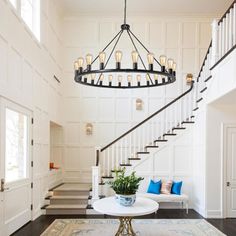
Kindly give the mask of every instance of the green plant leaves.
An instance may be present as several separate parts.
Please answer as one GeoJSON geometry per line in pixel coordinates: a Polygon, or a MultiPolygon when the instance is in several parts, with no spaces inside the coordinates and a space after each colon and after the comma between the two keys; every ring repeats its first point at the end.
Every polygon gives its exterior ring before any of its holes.
{"type": "Polygon", "coordinates": [[[127,195],[131,195],[136,193],[139,187],[140,183],[144,178],[135,176],[135,172],[132,172],[131,175],[127,176],[125,176],[125,168],[124,168],[120,171],[116,171],[115,174],[116,176],[114,181],[107,182],[116,193],[117,194],[127,195]]]}

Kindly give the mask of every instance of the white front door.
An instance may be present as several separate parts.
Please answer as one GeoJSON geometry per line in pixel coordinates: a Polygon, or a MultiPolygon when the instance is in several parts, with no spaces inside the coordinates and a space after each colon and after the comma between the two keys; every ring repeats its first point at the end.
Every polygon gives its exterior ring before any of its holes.
{"type": "Polygon", "coordinates": [[[31,149],[31,112],[24,108],[4,99],[0,99],[1,108],[0,112],[1,116],[0,122],[1,126],[0,131],[1,131],[0,136],[1,140],[0,147],[1,152],[0,153],[0,236],[5,236],[9,235],[31,220],[31,205],[32,201],[31,184],[31,149]]]}
{"type": "Polygon", "coordinates": [[[232,218],[236,218],[236,125],[233,127],[228,126],[226,129],[226,143],[225,141],[226,147],[226,217],[232,218]]]}

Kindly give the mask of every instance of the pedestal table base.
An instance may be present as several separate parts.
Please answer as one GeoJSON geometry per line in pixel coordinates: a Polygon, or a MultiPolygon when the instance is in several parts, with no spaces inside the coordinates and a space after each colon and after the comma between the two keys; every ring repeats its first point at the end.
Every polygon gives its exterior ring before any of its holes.
{"type": "Polygon", "coordinates": [[[130,217],[121,217],[119,218],[120,222],[119,228],[116,234],[114,235],[117,236],[136,236],[135,232],[133,231],[132,224],[131,225],[132,218],[130,217]]]}

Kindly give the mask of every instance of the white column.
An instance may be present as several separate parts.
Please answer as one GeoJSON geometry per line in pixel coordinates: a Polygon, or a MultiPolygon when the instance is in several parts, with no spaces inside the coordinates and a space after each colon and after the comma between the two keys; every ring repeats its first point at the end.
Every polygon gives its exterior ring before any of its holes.
{"type": "Polygon", "coordinates": [[[92,200],[98,200],[99,198],[99,172],[100,170],[99,166],[93,166],[92,169],[92,200]]]}
{"type": "Polygon", "coordinates": [[[217,20],[214,20],[212,23],[212,53],[211,64],[212,66],[216,63],[219,58],[218,51],[218,24],[217,20]]]}

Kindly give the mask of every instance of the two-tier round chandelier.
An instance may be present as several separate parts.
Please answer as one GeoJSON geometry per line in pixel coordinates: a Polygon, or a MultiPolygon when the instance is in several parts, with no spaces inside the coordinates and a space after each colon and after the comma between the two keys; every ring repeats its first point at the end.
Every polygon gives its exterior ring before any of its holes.
{"type": "Polygon", "coordinates": [[[121,30],[115,36],[99,54],[94,59],[92,54],[88,53],[85,57],[86,58],[80,57],[74,62],[75,76],[75,81],[81,84],[98,87],[107,88],[118,88],[123,89],[153,87],[165,85],[175,82],[176,78],[176,64],[173,59],[169,59],[164,55],[160,56],[159,60],[156,59],[154,54],[148,50],[135,34],[131,31],[130,26],[126,22],[126,12],[127,0],[125,0],[124,15],[124,22],[121,26],[121,30]],[[126,65],[122,65],[122,58],[123,54],[121,50],[116,50],[120,40],[125,31],[133,47],[133,50],[130,57],[132,61],[132,67],[127,69],[126,65]],[[139,47],[146,52],[148,65],[146,65],[142,56],[141,56],[139,47]],[[112,57],[116,59],[112,64],[112,57]],[[86,62],[86,67],[84,68],[85,60],[86,62]],[[110,53],[107,53],[108,49],[110,53]]]}

